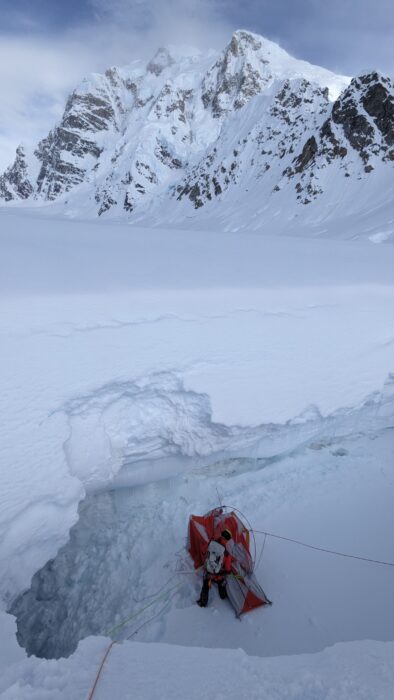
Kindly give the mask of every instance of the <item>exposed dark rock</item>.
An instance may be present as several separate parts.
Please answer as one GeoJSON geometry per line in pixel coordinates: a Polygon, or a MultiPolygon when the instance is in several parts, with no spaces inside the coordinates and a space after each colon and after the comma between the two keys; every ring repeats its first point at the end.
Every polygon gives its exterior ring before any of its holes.
{"type": "Polygon", "coordinates": [[[128,171],[122,180],[121,179],[122,184],[127,185],[131,184],[133,182],[133,178],[131,173],[129,172],[128,171]]]}
{"type": "Polygon", "coordinates": [[[394,145],[394,105],[393,86],[389,78],[381,76],[375,72],[352,79],[349,86],[334,104],[332,115],[333,122],[342,126],[346,138],[355,150],[359,152],[365,164],[372,154],[376,155],[387,150],[387,146],[394,145]],[[365,113],[372,119],[370,121],[365,113]]]}
{"type": "Polygon", "coordinates": [[[222,193],[222,189],[216,177],[212,177],[212,182],[214,186],[214,193],[216,197],[222,193]]]}
{"type": "Polygon", "coordinates": [[[101,202],[101,205],[98,211],[98,215],[100,216],[107,211],[113,206],[117,204],[117,201],[113,199],[109,193],[107,192],[103,192],[100,198],[101,202]]]}
{"type": "MultiPolygon", "coordinates": [[[[273,78],[270,74],[263,78],[261,73],[254,67],[248,59],[249,52],[255,52],[262,48],[262,42],[255,36],[247,32],[239,31],[234,34],[229,44],[221,57],[208,72],[203,83],[202,99],[205,108],[211,108],[214,117],[219,118],[232,109],[241,109],[251,97],[260,93],[263,87],[273,78]],[[240,65],[234,62],[234,58],[244,58],[240,65]]],[[[269,63],[264,59],[259,59],[262,65],[269,63]]]]}
{"type": "Polygon", "coordinates": [[[178,169],[182,167],[182,163],[180,159],[175,157],[173,153],[168,148],[167,144],[158,142],[158,143],[155,149],[155,154],[159,161],[166,165],[168,167],[174,169],[178,169]]]}
{"type": "Polygon", "coordinates": [[[108,130],[110,122],[114,122],[114,111],[109,101],[92,94],[78,94],[74,92],[68,99],[62,121],[62,128],[84,131],[97,131],[108,130]]]}
{"type": "Polygon", "coordinates": [[[388,79],[379,78],[378,74],[375,73],[369,76],[369,81],[365,84],[368,86],[366,91],[362,98],[362,104],[365,110],[374,120],[386,143],[391,147],[394,143],[394,106],[393,87],[388,79]]]}
{"type": "MultiPolygon", "coordinates": [[[[37,180],[37,192],[42,195],[45,199],[52,200],[68,191],[85,180],[87,175],[86,156],[90,156],[98,160],[102,151],[96,140],[96,134],[111,129],[117,130],[115,113],[109,97],[102,88],[101,94],[83,93],[73,92],[67,101],[65,110],[60,125],[50,132],[47,138],[40,142],[35,152],[36,157],[41,161],[41,166],[37,180]]],[[[107,71],[106,78],[114,85],[119,78],[115,70],[107,71]]],[[[121,153],[116,153],[112,156],[116,159],[121,153]]],[[[95,164],[90,164],[92,170],[95,164]]]]}
{"type": "Polygon", "coordinates": [[[241,30],[237,30],[233,35],[229,45],[228,44],[227,53],[229,54],[233,54],[233,57],[244,56],[248,49],[252,49],[253,51],[257,51],[262,48],[262,43],[260,39],[255,35],[254,35],[249,32],[241,30]]]}
{"type": "Polygon", "coordinates": [[[0,178],[0,199],[2,198],[6,201],[10,201],[14,199],[27,199],[33,194],[34,190],[33,185],[28,176],[25,151],[21,144],[16,150],[16,155],[14,163],[10,166],[0,178]]]}
{"type": "Polygon", "coordinates": [[[295,172],[299,173],[305,170],[305,169],[311,162],[314,158],[317,152],[318,148],[316,140],[314,136],[311,136],[306,142],[300,155],[294,160],[295,164],[295,172]]]}
{"type": "Polygon", "coordinates": [[[320,135],[322,139],[323,145],[321,151],[323,155],[325,155],[328,161],[331,162],[331,159],[339,157],[339,158],[343,158],[348,154],[348,150],[345,146],[341,145],[338,139],[335,135],[332,128],[331,120],[327,119],[324,123],[320,130],[320,135]]]}
{"type": "Polygon", "coordinates": [[[150,183],[157,184],[158,180],[156,173],[152,169],[149,165],[138,160],[137,160],[135,164],[137,172],[150,183]]]}
{"type": "Polygon", "coordinates": [[[43,194],[47,200],[52,200],[64,192],[79,184],[85,179],[86,169],[75,164],[64,158],[62,154],[67,153],[80,159],[89,154],[98,159],[102,151],[94,141],[83,138],[76,133],[60,126],[50,133],[48,137],[39,143],[35,154],[42,164],[37,180],[37,191],[43,194]]]}
{"type": "MultiPolygon", "coordinates": [[[[313,172],[308,173],[309,180],[307,184],[296,183],[297,198],[304,203],[308,203],[322,192],[318,179],[318,172],[336,159],[343,161],[344,177],[350,177],[349,164],[352,172],[357,166],[351,153],[353,149],[359,156],[364,166],[363,171],[369,175],[376,168],[369,162],[372,157],[380,157],[384,162],[392,159],[388,146],[394,137],[393,87],[389,78],[384,78],[375,72],[352,80],[348,88],[339,96],[321,127],[307,139],[299,156],[293,160],[293,166],[285,169],[282,175],[288,178],[295,177],[301,173],[301,181],[312,162],[316,167],[313,172]],[[302,200],[301,189],[306,191],[308,196],[302,200]]],[[[285,97],[282,93],[279,100],[283,103],[285,97]]]]}
{"type": "Polygon", "coordinates": [[[195,208],[198,208],[204,205],[201,199],[201,192],[198,183],[194,184],[189,193],[189,198],[194,204],[195,208]]]}
{"type": "Polygon", "coordinates": [[[354,149],[359,152],[363,159],[367,159],[368,155],[365,149],[372,144],[374,139],[374,129],[364,115],[359,112],[358,106],[351,94],[338,99],[334,104],[332,112],[332,121],[336,124],[342,126],[345,137],[354,149]]]}

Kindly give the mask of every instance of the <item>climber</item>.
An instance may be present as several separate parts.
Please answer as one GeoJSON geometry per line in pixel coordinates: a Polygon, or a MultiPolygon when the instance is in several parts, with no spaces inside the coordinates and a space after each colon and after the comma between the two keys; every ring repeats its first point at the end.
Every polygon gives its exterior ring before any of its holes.
{"type": "Polygon", "coordinates": [[[206,559],[204,565],[204,574],[203,583],[199,599],[197,600],[197,604],[201,607],[206,607],[208,603],[209,591],[213,582],[217,583],[220,598],[223,599],[227,598],[226,581],[226,576],[231,573],[232,563],[232,556],[228,550],[228,544],[232,537],[230,530],[226,529],[221,532],[221,536],[217,539],[209,542],[206,559]]]}

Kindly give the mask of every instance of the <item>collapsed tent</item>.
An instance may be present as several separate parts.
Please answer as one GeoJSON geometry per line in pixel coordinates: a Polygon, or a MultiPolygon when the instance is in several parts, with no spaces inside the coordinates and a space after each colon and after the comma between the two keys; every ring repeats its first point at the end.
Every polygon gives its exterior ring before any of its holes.
{"type": "Polygon", "coordinates": [[[193,560],[195,569],[202,567],[205,563],[209,542],[219,538],[223,530],[228,529],[232,535],[232,539],[229,548],[232,558],[232,572],[227,577],[227,591],[228,597],[238,616],[262,605],[271,604],[253,573],[253,560],[250,550],[250,532],[233,510],[229,511],[224,507],[219,507],[202,516],[191,515],[189,520],[188,535],[188,550],[193,560]]]}

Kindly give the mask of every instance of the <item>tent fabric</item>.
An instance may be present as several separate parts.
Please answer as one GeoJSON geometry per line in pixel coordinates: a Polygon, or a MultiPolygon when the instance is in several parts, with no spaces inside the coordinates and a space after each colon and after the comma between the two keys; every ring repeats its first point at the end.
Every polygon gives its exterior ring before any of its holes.
{"type": "Polygon", "coordinates": [[[231,530],[232,538],[228,548],[233,557],[231,574],[227,575],[227,587],[228,597],[238,617],[239,616],[256,608],[270,603],[264,592],[253,573],[253,561],[250,551],[250,536],[249,531],[234,511],[228,512],[222,507],[213,510],[202,516],[191,515],[189,520],[188,537],[188,549],[196,569],[202,567],[205,562],[209,542],[220,537],[221,532],[225,529],[231,530]]]}

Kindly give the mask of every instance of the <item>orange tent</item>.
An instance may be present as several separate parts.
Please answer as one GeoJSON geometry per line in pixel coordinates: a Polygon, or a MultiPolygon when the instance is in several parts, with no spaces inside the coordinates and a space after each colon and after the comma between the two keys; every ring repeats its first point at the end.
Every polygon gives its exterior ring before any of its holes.
{"type": "Polygon", "coordinates": [[[219,507],[202,516],[191,515],[189,520],[188,537],[188,550],[193,560],[195,569],[202,567],[206,557],[208,545],[211,540],[219,538],[221,533],[225,529],[231,530],[232,538],[229,545],[229,550],[233,558],[232,563],[232,573],[227,576],[227,589],[228,597],[235,610],[237,616],[263,605],[271,604],[253,573],[253,560],[250,550],[250,532],[234,511],[229,511],[224,507],[219,507]]]}

